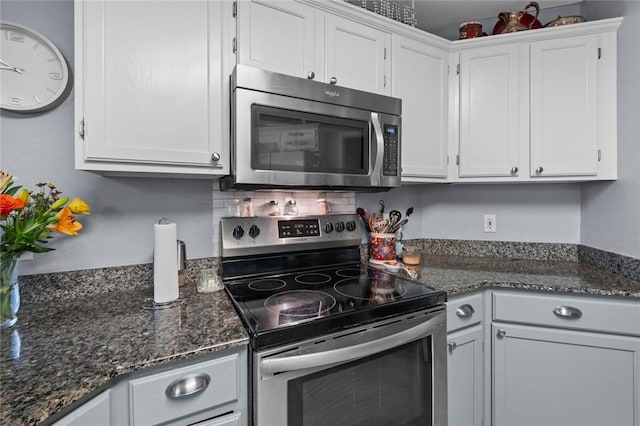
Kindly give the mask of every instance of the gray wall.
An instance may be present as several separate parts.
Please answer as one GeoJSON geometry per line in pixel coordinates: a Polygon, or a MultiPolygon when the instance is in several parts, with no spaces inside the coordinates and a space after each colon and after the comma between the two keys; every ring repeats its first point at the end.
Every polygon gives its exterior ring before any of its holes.
{"type": "Polygon", "coordinates": [[[610,183],[596,182],[583,185],[581,201],[581,240],[583,244],[633,257],[640,258],[640,78],[640,53],[638,28],[640,27],[640,1],[585,1],[582,14],[589,20],[620,16],[625,16],[619,32],[618,65],[618,163],[619,179],[610,183]]]}
{"type": "MultiPolygon", "coordinates": [[[[638,191],[640,180],[637,164],[638,159],[638,80],[632,77],[638,73],[637,33],[631,28],[638,25],[638,2],[623,2],[615,6],[629,14],[621,32],[620,79],[620,180],[614,183],[519,185],[428,185],[404,187],[385,194],[358,194],[357,203],[375,209],[379,199],[384,198],[388,205],[404,209],[413,205],[417,210],[405,232],[408,239],[417,237],[582,243],[640,258],[640,229],[638,191]],[[482,216],[485,212],[497,214],[498,232],[493,234],[482,233],[482,216]]],[[[178,236],[186,242],[188,258],[210,257],[213,252],[212,182],[205,180],[130,178],[111,178],[75,170],[73,156],[74,126],[73,93],[60,106],[46,113],[19,115],[0,111],[0,167],[19,177],[22,184],[31,187],[38,181],[54,181],[65,195],[84,197],[92,206],[92,215],[79,218],[85,227],[77,237],[57,236],[51,244],[56,251],[36,256],[34,260],[21,262],[21,275],[144,263],[152,261],[152,224],[164,215],[178,224],[178,236]]],[[[40,1],[0,0],[0,19],[18,22],[31,27],[49,37],[61,50],[69,62],[73,65],[73,0],[40,1]]],[[[605,7],[585,6],[586,13],[600,13],[612,3],[604,1],[605,7]]]]}

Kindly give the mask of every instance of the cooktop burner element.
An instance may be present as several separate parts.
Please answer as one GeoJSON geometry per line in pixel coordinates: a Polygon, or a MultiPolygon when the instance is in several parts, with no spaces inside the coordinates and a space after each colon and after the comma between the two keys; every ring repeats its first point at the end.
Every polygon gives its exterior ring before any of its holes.
{"type": "Polygon", "coordinates": [[[327,283],[331,281],[331,277],[329,275],[318,273],[306,273],[295,276],[295,281],[302,284],[308,284],[312,285],[317,284],[323,284],[327,283]]]}
{"type": "Polygon", "coordinates": [[[446,300],[446,294],[416,282],[368,266],[360,263],[360,244],[363,232],[360,226],[335,226],[339,223],[360,223],[357,215],[343,215],[261,218],[222,218],[223,246],[222,272],[226,290],[249,333],[252,346],[257,350],[357,326],[361,324],[442,305],[446,300]],[[301,236],[283,236],[282,229],[309,229],[320,230],[318,235],[301,231],[301,236]],[[262,232],[241,233],[237,228],[250,229],[255,225],[262,232]],[[344,229],[339,234],[335,229],[344,229]]]}
{"type": "Polygon", "coordinates": [[[258,291],[271,291],[280,289],[286,286],[286,282],[282,280],[278,279],[271,279],[267,278],[265,279],[261,279],[253,281],[248,284],[248,288],[258,291]]]}

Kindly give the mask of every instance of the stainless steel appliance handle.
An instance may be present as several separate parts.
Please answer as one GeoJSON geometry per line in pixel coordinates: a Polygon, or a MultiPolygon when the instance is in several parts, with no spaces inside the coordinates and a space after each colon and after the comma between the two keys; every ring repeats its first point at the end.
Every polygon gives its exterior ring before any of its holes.
{"type": "MultiPolygon", "coordinates": [[[[384,146],[384,141],[381,123],[381,117],[378,113],[372,112],[371,115],[371,121],[373,126],[376,142],[375,144],[375,151],[371,153],[371,158],[374,159],[374,166],[371,178],[372,184],[376,185],[380,183],[380,178],[382,173],[381,170],[383,164],[384,146]]],[[[371,146],[372,151],[374,146],[371,146]]]]}
{"type": "Polygon", "coordinates": [[[429,331],[433,329],[436,323],[443,320],[436,316],[414,327],[392,335],[383,338],[360,344],[318,353],[299,355],[296,356],[262,360],[259,367],[261,372],[265,374],[274,374],[289,371],[301,370],[345,362],[373,355],[405,344],[428,335],[429,331]]]}

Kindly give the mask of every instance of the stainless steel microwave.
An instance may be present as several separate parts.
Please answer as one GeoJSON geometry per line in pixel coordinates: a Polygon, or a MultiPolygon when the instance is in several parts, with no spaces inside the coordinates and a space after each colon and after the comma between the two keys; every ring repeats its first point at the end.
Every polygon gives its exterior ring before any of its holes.
{"type": "Polygon", "coordinates": [[[384,191],[400,185],[401,175],[401,100],[393,98],[271,72],[237,64],[231,76],[231,174],[221,179],[221,189],[307,189],[384,191]]]}

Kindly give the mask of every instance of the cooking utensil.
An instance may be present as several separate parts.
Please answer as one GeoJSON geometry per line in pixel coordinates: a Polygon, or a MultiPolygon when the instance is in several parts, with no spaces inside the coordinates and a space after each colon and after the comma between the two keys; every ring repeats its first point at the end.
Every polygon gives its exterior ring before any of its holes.
{"type": "Polygon", "coordinates": [[[365,229],[367,232],[371,232],[371,227],[370,229],[369,223],[366,217],[366,213],[365,210],[359,207],[356,210],[356,212],[360,217],[362,220],[364,224],[365,229]]]}
{"type": "Polygon", "coordinates": [[[407,217],[411,215],[413,213],[414,209],[413,207],[409,207],[406,212],[405,215],[407,217]]]}
{"type": "Polygon", "coordinates": [[[403,226],[407,223],[408,223],[408,219],[406,218],[405,218],[388,229],[387,233],[394,233],[396,232],[403,226]]]}
{"type": "Polygon", "coordinates": [[[399,222],[402,216],[402,214],[397,210],[391,210],[389,213],[389,225],[392,226],[399,222]]]}
{"type": "Polygon", "coordinates": [[[385,204],[383,200],[381,200],[379,201],[380,205],[380,212],[379,210],[381,217],[384,213],[385,209],[385,204]]]}

